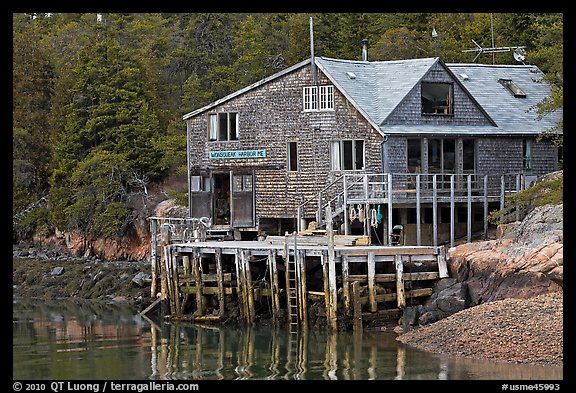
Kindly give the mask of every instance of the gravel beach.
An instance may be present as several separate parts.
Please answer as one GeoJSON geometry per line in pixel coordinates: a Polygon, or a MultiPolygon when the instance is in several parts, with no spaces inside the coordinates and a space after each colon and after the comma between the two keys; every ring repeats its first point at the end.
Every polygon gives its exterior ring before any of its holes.
{"type": "Polygon", "coordinates": [[[468,308],[439,321],[399,335],[396,340],[419,349],[436,353],[443,353],[472,358],[519,363],[555,366],[563,366],[563,293],[554,293],[527,299],[516,299],[512,298],[494,301],[468,308]]]}

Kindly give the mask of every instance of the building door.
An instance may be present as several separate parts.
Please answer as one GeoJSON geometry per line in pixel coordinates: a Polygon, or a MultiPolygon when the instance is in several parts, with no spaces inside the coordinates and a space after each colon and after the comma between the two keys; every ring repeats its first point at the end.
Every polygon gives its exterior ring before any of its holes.
{"type": "Polygon", "coordinates": [[[197,218],[205,217],[212,218],[212,193],[211,180],[209,175],[192,175],[190,179],[190,198],[189,203],[190,217],[197,218]]]}
{"type": "Polygon", "coordinates": [[[254,177],[253,172],[233,172],[232,177],[232,227],[255,227],[255,212],[254,177]]]}
{"type": "Polygon", "coordinates": [[[214,225],[230,225],[231,221],[231,209],[230,186],[230,172],[224,173],[213,173],[213,179],[214,191],[213,195],[214,211],[214,225]]]}

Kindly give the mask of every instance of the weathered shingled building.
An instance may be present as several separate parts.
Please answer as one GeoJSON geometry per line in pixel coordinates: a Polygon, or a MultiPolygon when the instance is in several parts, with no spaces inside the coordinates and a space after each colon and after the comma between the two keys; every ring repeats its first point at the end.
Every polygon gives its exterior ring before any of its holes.
{"type": "Polygon", "coordinates": [[[325,203],[331,199],[336,227],[346,234],[372,233],[372,242],[388,244],[394,225],[402,224],[404,244],[435,244],[461,237],[486,227],[486,211],[500,208],[503,195],[526,184],[529,179],[558,169],[558,150],[550,141],[537,141],[536,137],[544,130],[553,127],[561,113],[537,120],[534,105],[550,94],[549,86],[540,82],[542,74],[536,66],[512,65],[446,64],[439,57],[392,61],[358,61],[312,57],[183,116],[187,124],[190,217],[211,217],[214,231],[228,233],[238,239],[250,239],[259,234],[281,234],[305,227],[309,221],[321,221],[325,203]]]}

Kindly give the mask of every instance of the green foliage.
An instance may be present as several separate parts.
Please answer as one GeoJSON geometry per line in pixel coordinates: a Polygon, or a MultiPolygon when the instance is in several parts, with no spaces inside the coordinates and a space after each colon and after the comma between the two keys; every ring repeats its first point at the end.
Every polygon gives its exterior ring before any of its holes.
{"type": "Polygon", "coordinates": [[[517,207],[525,211],[529,211],[536,207],[548,204],[557,204],[563,202],[563,176],[539,182],[532,186],[518,193],[506,197],[503,211],[495,210],[490,213],[487,218],[488,222],[496,225],[501,223],[500,218],[504,212],[513,207],[517,207]]]}
{"type": "Polygon", "coordinates": [[[166,192],[169,198],[171,199],[175,199],[177,204],[183,206],[187,206],[188,204],[188,193],[186,192],[180,192],[170,189],[169,188],[166,192]]]}
{"type": "MultiPolygon", "coordinates": [[[[187,174],[185,128],[182,115],[218,99],[310,56],[309,18],[313,17],[315,55],[360,60],[362,39],[368,39],[369,60],[440,56],[446,62],[471,62],[476,53],[462,53],[463,49],[473,48],[472,39],[484,46],[491,46],[490,13],[263,13],[166,13],[104,14],[104,21],[99,24],[94,13],[55,13],[50,17],[39,13],[34,20],[28,14],[14,13],[13,21],[13,210],[20,211],[49,189],[49,222],[61,229],[76,228],[99,233],[118,234],[131,218],[122,207],[129,189],[126,178],[132,173],[137,173],[155,183],[173,175],[187,174]],[[430,36],[433,28],[442,36],[434,41],[430,36]]],[[[552,95],[538,104],[537,113],[542,116],[563,108],[563,14],[502,13],[493,15],[496,46],[526,45],[528,62],[538,65],[552,85],[552,95]]],[[[543,136],[562,144],[562,122],[543,136]]],[[[497,53],[496,63],[516,63],[510,53],[497,53]]],[[[492,56],[482,55],[476,62],[491,63],[492,56]]]]}

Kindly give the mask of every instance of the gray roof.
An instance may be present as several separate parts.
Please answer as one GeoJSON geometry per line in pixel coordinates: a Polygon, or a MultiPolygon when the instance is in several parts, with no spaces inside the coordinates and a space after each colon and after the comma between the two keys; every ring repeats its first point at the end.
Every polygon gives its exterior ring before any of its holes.
{"type": "Polygon", "coordinates": [[[339,86],[353,103],[362,108],[371,121],[379,126],[437,61],[437,58],[430,58],[390,61],[353,61],[318,57],[316,62],[321,70],[331,79],[334,84],[339,86]],[[354,73],[354,79],[350,78],[348,72],[354,73]]]}
{"type": "Polygon", "coordinates": [[[540,82],[544,75],[535,65],[492,65],[455,63],[447,65],[450,69],[460,80],[465,87],[475,98],[480,105],[487,111],[497,124],[500,133],[512,134],[517,133],[523,134],[538,133],[546,129],[552,128],[561,117],[563,112],[546,115],[538,122],[535,105],[550,95],[550,89],[548,85],[540,82]],[[500,83],[498,79],[511,79],[526,94],[526,98],[517,98],[505,87],[500,83]],[[464,73],[468,78],[462,78],[464,73]]]}
{"type": "Polygon", "coordinates": [[[320,57],[315,60],[319,67],[368,120],[383,134],[440,134],[485,135],[538,134],[544,130],[553,127],[562,114],[558,113],[545,116],[540,122],[536,118],[535,105],[550,94],[550,89],[546,84],[536,82],[544,76],[536,66],[512,65],[446,64],[447,69],[452,73],[458,83],[480,107],[495,126],[475,126],[423,124],[389,125],[382,124],[396,107],[420,81],[433,65],[440,61],[438,58],[429,58],[389,61],[352,61],[320,57]],[[526,98],[515,98],[498,80],[511,78],[526,94],[526,98]]]}
{"type": "MultiPolygon", "coordinates": [[[[447,64],[442,63],[439,58],[428,58],[388,61],[357,61],[316,57],[315,61],[318,67],[371,124],[377,130],[383,134],[432,134],[491,135],[536,134],[553,127],[561,116],[562,112],[549,115],[537,122],[534,106],[544,98],[550,96],[550,90],[547,84],[537,82],[543,75],[536,66],[513,65],[447,64]],[[383,122],[438,61],[445,65],[472,100],[479,104],[480,108],[495,126],[413,125],[387,125],[383,122]],[[516,98],[497,80],[501,79],[512,79],[526,94],[526,98],[516,98]]],[[[310,64],[309,59],[294,65],[194,111],[184,115],[182,119],[187,119],[295,70],[310,64]]]]}

